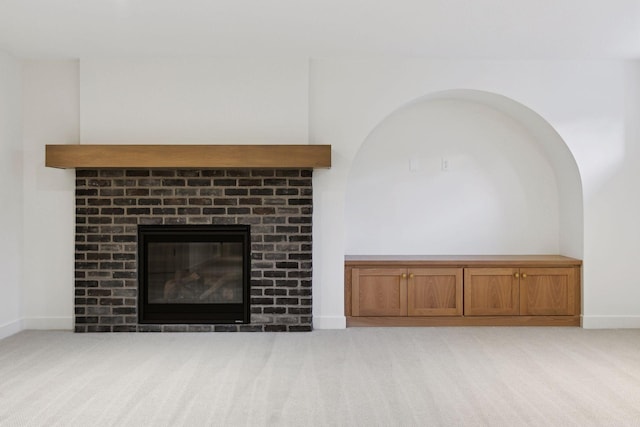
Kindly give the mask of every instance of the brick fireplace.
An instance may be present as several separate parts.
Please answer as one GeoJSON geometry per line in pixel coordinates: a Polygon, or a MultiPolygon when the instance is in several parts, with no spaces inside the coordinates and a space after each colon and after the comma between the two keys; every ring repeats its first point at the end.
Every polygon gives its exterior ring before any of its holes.
{"type": "Polygon", "coordinates": [[[312,324],[312,169],[268,169],[78,168],[76,174],[75,326],[76,332],[155,332],[240,331],[311,331],[312,324]],[[138,324],[138,275],[137,240],[138,226],[150,224],[245,224],[251,227],[250,323],[240,325],[222,324],[138,324]]]}

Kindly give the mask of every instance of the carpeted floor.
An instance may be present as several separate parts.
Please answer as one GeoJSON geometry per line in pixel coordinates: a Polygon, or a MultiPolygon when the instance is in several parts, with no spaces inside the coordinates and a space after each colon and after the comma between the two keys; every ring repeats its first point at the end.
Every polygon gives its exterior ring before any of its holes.
{"type": "Polygon", "coordinates": [[[0,341],[0,426],[596,426],[640,426],[640,330],[585,330],[578,328],[355,328],[307,333],[78,334],[53,331],[25,331],[0,341]]]}

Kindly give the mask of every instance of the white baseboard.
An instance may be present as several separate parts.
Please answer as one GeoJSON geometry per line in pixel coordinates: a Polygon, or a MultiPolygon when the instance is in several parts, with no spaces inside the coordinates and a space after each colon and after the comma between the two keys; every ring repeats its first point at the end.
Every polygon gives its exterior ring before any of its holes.
{"type": "MultiPolygon", "coordinates": [[[[10,322],[0,326],[0,340],[26,329],[39,330],[73,330],[74,326],[73,317],[47,317],[45,318],[27,318],[10,322]]],[[[591,315],[582,317],[582,327],[586,329],[640,329],[640,315],[591,315]]],[[[346,316],[313,316],[313,325],[314,329],[346,329],[346,316]]]]}
{"type": "Polygon", "coordinates": [[[313,325],[314,329],[346,329],[346,316],[313,316],[313,325]]]}
{"type": "Polygon", "coordinates": [[[17,320],[1,325],[0,326],[0,340],[15,334],[23,330],[22,321],[20,320],[17,320]]]}
{"type": "Polygon", "coordinates": [[[73,317],[40,317],[36,318],[24,318],[22,322],[23,324],[23,329],[40,330],[73,330],[74,326],[74,322],[73,317]]]}
{"type": "Polygon", "coordinates": [[[633,329],[640,328],[640,315],[591,315],[582,317],[582,327],[586,329],[633,329]]]}

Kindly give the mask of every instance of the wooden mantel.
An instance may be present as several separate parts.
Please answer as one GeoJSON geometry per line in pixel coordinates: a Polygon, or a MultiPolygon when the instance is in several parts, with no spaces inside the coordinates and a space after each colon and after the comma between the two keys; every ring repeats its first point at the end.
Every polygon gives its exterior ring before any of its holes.
{"type": "Polygon", "coordinates": [[[49,167],[69,169],[67,168],[331,168],[331,145],[99,145],[77,144],[74,145],[47,145],[45,165],[49,167]]]}

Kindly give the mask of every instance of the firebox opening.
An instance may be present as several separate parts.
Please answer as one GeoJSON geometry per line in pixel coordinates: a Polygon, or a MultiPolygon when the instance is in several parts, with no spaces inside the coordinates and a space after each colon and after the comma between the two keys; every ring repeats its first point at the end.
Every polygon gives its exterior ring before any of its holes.
{"type": "Polygon", "coordinates": [[[250,225],[140,225],[138,229],[139,267],[139,323],[249,323],[250,243],[250,225]]]}

